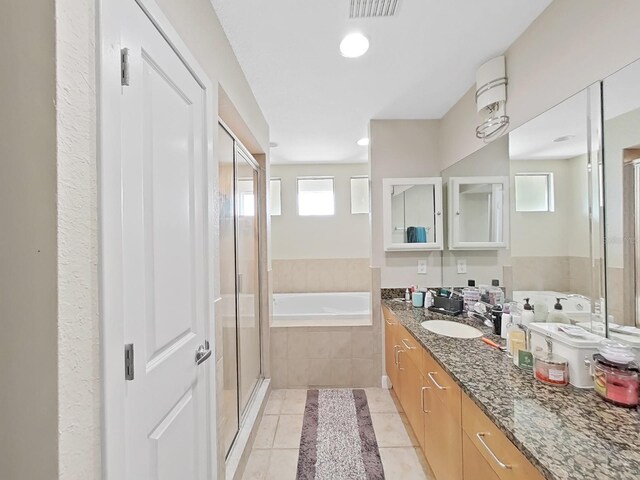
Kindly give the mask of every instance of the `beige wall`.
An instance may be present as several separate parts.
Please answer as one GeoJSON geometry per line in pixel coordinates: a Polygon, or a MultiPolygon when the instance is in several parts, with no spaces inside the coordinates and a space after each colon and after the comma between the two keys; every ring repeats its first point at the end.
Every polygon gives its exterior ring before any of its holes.
{"type": "Polygon", "coordinates": [[[338,165],[329,164],[299,165],[271,165],[271,178],[281,178],[281,193],[282,215],[271,217],[271,237],[272,259],[330,259],[367,257],[369,250],[369,214],[351,214],[350,199],[350,177],[368,175],[367,163],[338,165]],[[297,212],[297,184],[296,179],[301,176],[333,176],[335,192],[335,216],[299,216],[297,212]]]}
{"type": "Polygon", "coordinates": [[[0,34],[2,69],[2,87],[0,97],[3,112],[0,116],[0,220],[3,229],[0,237],[0,379],[0,477],[4,480],[49,480],[57,477],[58,468],[57,415],[58,402],[56,321],[58,308],[56,278],[56,122],[55,99],[55,27],[53,2],[42,0],[31,1],[5,0],[0,8],[0,34]]]}
{"type": "Polygon", "coordinates": [[[372,267],[380,269],[382,287],[404,287],[413,284],[433,286],[439,285],[441,281],[441,251],[427,252],[384,252],[382,216],[383,207],[382,178],[427,177],[440,177],[440,164],[438,152],[438,120],[370,120],[369,128],[371,141],[369,149],[371,189],[371,251],[372,267]],[[424,275],[417,275],[417,262],[420,258],[428,261],[428,273],[424,275]]]}
{"type": "MultiPolygon", "coordinates": [[[[640,30],[637,25],[640,14],[640,2],[633,0],[619,0],[612,2],[601,0],[556,0],[547,8],[506,52],[507,63],[506,67],[509,80],[507,111],[511,118],[511,128],[515,128],[593,83],[605,77],[640,57],[640,30]]],[[[475,127],[479,122],[474,103],[474,86],[451,108],[441,121],[440,150],[443,169],[484,146],[483,142],[475,138],[475,127]]]]}
{"type": "Polygon", "coordinates": [[[371,271],[369,258],[337,258],[333,259],[295,259],[273,260],[273,293],[326,292],[369,292],[371,288],[371,271]]]}

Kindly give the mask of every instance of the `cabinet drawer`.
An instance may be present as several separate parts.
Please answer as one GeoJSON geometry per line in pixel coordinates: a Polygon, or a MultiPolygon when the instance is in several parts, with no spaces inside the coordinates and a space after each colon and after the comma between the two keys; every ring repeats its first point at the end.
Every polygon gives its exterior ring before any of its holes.
{"type": "Polygon", "coordinates": [[[471,399],[464,395],[462,401],[463,414],[462,419],[463,430],[473,444],[500,479],[505,480],[544,480],[539,472],[509,440],[500,430],[480,409],[471,399]]]}
{"type": "Polygon", "coordinates": [[[500,480],[489,464],[484,458],[466,433],[462,433],[463,441],[463,476],[464,480],[500,480]]]}
{"type": "Polygon", "coordinates": [[[401,325],[398,325],[396,341],[406,353],[413,363],[422,374],[423,372],[423,346],[410,334],[406,328],[401,325]]]}
{"type": "Polygon", "coordinates": [[[460,388],[455,382],[433,358],[426,350],[423,350],[423,356],[424,374],[429,383],[429,385],[434,391],[436,397],[440,400],[459,423],[461,420],[461,401],[462,393],[460,388]]]}

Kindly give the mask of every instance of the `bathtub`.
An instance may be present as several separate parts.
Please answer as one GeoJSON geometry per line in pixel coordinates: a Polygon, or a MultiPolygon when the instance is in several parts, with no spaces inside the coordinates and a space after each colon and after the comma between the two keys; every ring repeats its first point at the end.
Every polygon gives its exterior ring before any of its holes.
{"type": "Polygon", "coordinates": [[[371,324],[371,299],[370,292],[337,292],[335,293],[282,293],[273,295],[273,319],[272,326],[292,327],[297,326],[358,326],[371,324]]]}

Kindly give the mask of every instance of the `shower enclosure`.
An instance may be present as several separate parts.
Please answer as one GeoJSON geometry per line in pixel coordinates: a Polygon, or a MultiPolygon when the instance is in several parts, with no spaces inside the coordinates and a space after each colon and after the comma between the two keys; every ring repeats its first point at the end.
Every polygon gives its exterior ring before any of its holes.
{"type": "Polygon", "coordinates": [[[259,216],[258,201],[260,169],[257,163],[244,147],[224,125],[220,124],[218,138],[220,233],[220,278],[221,304],[216,322],[222,322],[222,343],[222,356],[223,374],[220,380],[223,384],[221,403],[222,431],[225,453],[229,453],[238,432],[242,425],[244,415],[256,387],[262,377],[259,278],[259,216]]]}

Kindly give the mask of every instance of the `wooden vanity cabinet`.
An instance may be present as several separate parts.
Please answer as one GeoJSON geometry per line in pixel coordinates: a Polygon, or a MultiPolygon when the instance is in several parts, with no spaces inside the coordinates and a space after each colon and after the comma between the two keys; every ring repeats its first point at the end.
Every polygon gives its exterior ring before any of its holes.
{"type": "MultiPolygon", "coordinates": [[[[480,409],[468,396],[464,395],[462,400],[463,404],[463,430],[476,449],[501,480],[544,480],[539,472],[501,431],[480,409]]],[[[466,451],[463,452],[466,457],[466,451]]]]}
{"type": "MultiPolygon", "coordinates": [[[[424,441],[423,452],[433,472],[438,480],[462,480],[462,443],[461,410],[460,398],[462,394],[460,388],[453,381],[449,375],[441,371],[434,374],[435,368],[427,368],[427,375],[423,377],[423,388],[425,413],[424,414],[424,441]]],[[[429,360],[436,362],[425,352],[427,356],[427,366],[429,366],[429,360]]]]}
{"type": "Polygon", "coordinates": [[[385,323],[385,366],[394,391],[405,413],[409,423],[437,480],[543,480],[542,476],[515,446],[463,391],[453,379],[399,322],[391,310],[383,306],[383,315],[385,323]]]}

